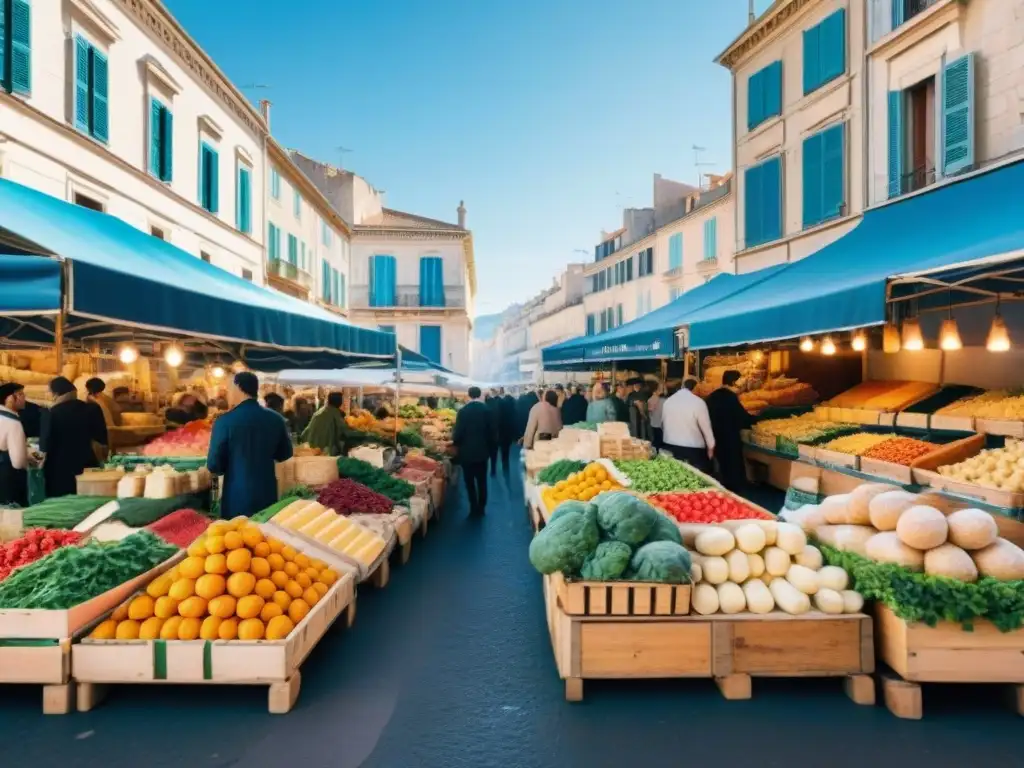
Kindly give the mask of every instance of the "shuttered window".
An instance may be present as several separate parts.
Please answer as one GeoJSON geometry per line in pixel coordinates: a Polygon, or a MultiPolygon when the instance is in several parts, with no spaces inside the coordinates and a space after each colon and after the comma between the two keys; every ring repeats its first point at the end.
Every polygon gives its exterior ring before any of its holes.
{"type": "Polygon", "coordinates": [[[420,279],[419,294],[421,307],[445,307],[445,297],[443,275],[443,259],[438,256],[426,256],[420,258],[420,279]]]}
{"type": "Polygon", "coordinates": [[[845,186],[844,181],[844,147],[845,125],[839,124],[806,138],[803,143],[803,167],[802,171],[803,201],[802,219],[804,229],[841,215],[843,211],[845,186]]]}
{"type": "Polygon", "coordinates": [[[274,261],[280,260],[281,255],[280,248],[281,244],[280,231],[272,222],[268,226],[268,259],[274,261]]]}
{"type": "Polygon", "coordinates": [[[750,76],[747,85],[747,122],[748,130],[752,130],[769,118],[780,115],[782,110],[782,61],[775,61],[750,76]]]}
{"type": "Polygon", "coordinates": [[[586,315],[586,335],[590,336],[596,334],[596,316],[592,313],[586,315]]]}
{"type": "Polygon", "coordinates": [[[744,222],[746,247],[751,247],[778,239],[782,236],[782,194],[781,157],[774,157],[748,169],[744,172],[744,222]]]}
{"type": "Polygon", "coordinates": [[[843,74],[846,70],[846,9],[840,9],[824,19],[819,24],[804,31],[803,36],[803,90],[805,96],[843,74]]]}
{"type": "Polygon", "coordinates": [[[321,221],[322,244],[325,246],[330,247],[332,243],[332,233],[327,221],[321,221]]]}
{"type": "Polygon", "coordinates": [[[442,362],[442,330],[440,325],[421,325],[419,329],[419,339],[420,353],[430,361],[439,364],[442,362]]]}
{"type": "Polygon", "coordinates": [[[383,255],[377,254],[369,257],[370,306],[377,307],[396,307],[396,258],[391,255],[383,255]]]}
{"type": "Polygon", "coordinates": [[[81,36],[75,36],[75,79],[74,120],[76,129],[105,144],[109,138],[109,115],[108,102],[109,70],[107,57],[81,36]]]}
{"type": "Polygon", "coordinates": [[[711,217],[704,222],[703,259],[708,260],[717,258],[717,217],[711,217]]]}
{"type": "Polygon", "coordinates": [[[669,239],[669,271],[674,270],[681,269],[683,265],[683,238],[682,233],[675,233],[669,239]]]}
{"type": "Polygon", "coordinates": [[[8,92],[24,95],[29,95],[31,91],[31,5],[29,0],[0,0],[0,88],[8,92]]]}
{"type": "Polygon", "coordinates": [[[200,149],[199,188],[199,201],[202,207],[209,212],[216,214],[219,210],[219,154],[212,146],[205,142],[201,142],[200,149]]]}
{"type": "Polygon", "coordinates": [[[271,169],[270,182],[272,199],[280,200],[281,194],[281,180],[279,172],[275,169],[271,169]]]}
{"type": "Polygon", "coordinates": [[[240,163],[237,170],[236,193],[236,226],[239,231],[245,234],[252,234],[252,201],[251,178],[251,169],[240,163]]]}
{"type": "Polygon", "coordinates": [[[619,303],[616,307],[616,326],[621,326],[623,323],[623,305],[619,303]]]}
{"type": "Polygon", "coordinates": [[[973,167],[975,159],[974,92],[975,68],[975,54],[969,53],[946,65],[942,80],[943,140],[942,153],[942,174],[948,176],[973,167]]]}
{"type": "Polygon", "coordinates": [[[899,91],[889,91],[888,96],[888,121],[887,134],[888,156],[888,198],[894,198],[901,194],[903,167],[903,93],[899,91]]]}
{"type": "Polygon", "coordinates": [[[295,217],[301,220],[302,201],[300,193],[296,188],[293,192],[293,212],[295,217]]]}
{"type": "Polygon", "coordinates": [[[150,173],[159,180],[166,182],[172,181],[173,175],[173,116],[169,108],[157,99],[152,98],[150,104],[149,130],[150,134],[149,165],[150,173]]]}

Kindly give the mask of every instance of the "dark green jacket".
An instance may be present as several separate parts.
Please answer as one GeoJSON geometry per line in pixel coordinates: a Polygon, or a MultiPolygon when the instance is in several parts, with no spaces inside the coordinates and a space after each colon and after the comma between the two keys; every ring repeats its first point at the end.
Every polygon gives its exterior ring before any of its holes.
{"type": "Polygon", "coordinates": [[[345,437],[348,431],[342,412],[338,408],[331,406],[325,406],[314,413],[300,438],[302,442],[308,443],[311,447],[319,449],[326,455],[337,456],[342,454],[345,442],[345,437]]]}

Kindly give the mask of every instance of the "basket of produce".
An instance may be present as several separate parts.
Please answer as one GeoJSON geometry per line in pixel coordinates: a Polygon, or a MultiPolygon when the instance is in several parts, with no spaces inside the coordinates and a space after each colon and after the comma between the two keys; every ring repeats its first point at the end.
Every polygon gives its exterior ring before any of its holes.
{"type": "Polygon", "coordinates": [[[297,456],[292,459],[293,477],[295,483],[312,486],[323,485],[338,479],[339,475],[337,457],[323,456],[297,456]]]}
{"type": "Polygon", "coordinates": [[[725,521],[754,520],[775,520],[775,516],[728,492],[716,490],[651,494],[647,499],[653,506],[662,511],[678,524],[684,545],[689,547],[693,545],[698,534],[711,526],[725,521]]]}
{"type": "Polygon", "coordinates": [[[401,502],[413,495],[415,489],[411,484],[399,478],[394,477],[384,470],[375,467],[364,461],[348,457],[337,458],[337,465],[340,476],[352,479],[385,496],[396,502],[401,502]]]}
{"type": "Polygon", "coordinates": [[[620,490],[623,486],[614,479],[603,464],[593,461],[582,470],[574,473],[550,486],[544,487],[541,491],[541,496],[547,512],[551,512],[563,502],[570,500],[588,502],[599,494],[607,491],[620,490]]]}
{"type": "Polygon", "coordinates": [[[905,484],[909,484],[914,480],[912,467],[918,460],[941,448],[937,444],[902,436],[895,436],[869,448],[860,455],[860,470],[866,474],[893,480],[905,484]]]}
{"type": "Polygon", "coordinates": [[[703,473],[687,464],[666,456],[659,456],[650,460],[631,460],[614,462],[614,467],[625,476],[631,489],[639,493],[648,493],[687,490],[699,490],[719,487],[715,481],[703,473]]]}
{"type": "Polygon", "coordinates": [[[119,482],[125,474],[123,470],[91,470],[87,469],[84,473],[76,477],[76,495],[83,496],[106,497],[116,497],[119,482]]]}

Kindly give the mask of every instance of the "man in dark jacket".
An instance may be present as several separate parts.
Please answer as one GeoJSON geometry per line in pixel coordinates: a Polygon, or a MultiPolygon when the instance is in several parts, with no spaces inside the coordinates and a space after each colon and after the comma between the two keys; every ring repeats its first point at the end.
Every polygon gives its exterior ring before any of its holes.
{"type": "Polygon", "coordinates": [[[518,430],[518,424],[516,400],[512,395],[507,393],[502,388],[501,393],[501,422],[499,432],[501,443],[501,450],[506,474],[510,473],[510,457],[511,447],[521,436],[518,430]]]}
{"type": "Polygon", "coordinates": [[[99,466],[99,454],[105,452],[108,443],[107,430],[102,411],[96,404],[77,399],[77,392],[73,384],[65,377],[59,376],[50,381],[49,388],[54,398],[53,404],[43,419],[40,438],[40,450],[45,454],[44,473],[47,497],[57,497],[76,493],[77,488],[76,477],[86,469],[99,466]]]}
{"type": "Polygon", "coordinates": [[[250,372],[241,372],[235,375],[229,394],[230,410],[215,421],[211,437],[207,465],[212,473],[224,476],[222,488],[221,513],[222,518],[232,518],[239,515],[249,517],[274,503],[278,499],[275,463],[291,458],[293,449],[285,420],[278,414],[261,406],[258,401],[259,386],[258,377],[250,372]]]}
{"type": "Polygon", "coordinates": [[[525,432],[529,418],[529,414],[534,405],[538,403],[539,399],[536,393],[530,389],[526,389],[519,397],[516,404],[516,425],[517,435],[522,436],[525,432]]]}
{"type": "Polygon", "coordinates": [[[452,441],[457,450],[456,459],[462,468],[471,516],[484,515],[487,500],[487,464],[498,441],[498,430],[487,404],[482,401],[480,388],[474,386],[468,389],[470,401],[458,411],[452,435],[452,441]]]}
{"type": "Polygon", "coordinates": [[[628,394],[628,390],[625,384],[620,384],[615,387],[610,399],[614,405],[616,414],[616,421],[629,423],[629,408],[626,401],[628,394]]]}
{"type": "Polygon", "coordinates": [[[562,406],[562,415],[563,425],[568,426],[585,421],[587,408],[588,404],[581,387],[576,386],[572,389],[572,393],[565,401],[562,406]]]}
{"type": "Polygon", "coordinates": [[[740,431],[751,427],[754,419],[745,409],[733,388],[741,376],[737,370],[728,370],[723,374],[721,387],[712,392],[706,400],[715,441],[715,453],[720,469],[722,481],[726,488],[736,493],[740,492],[745,484],[746,476],[740,431]]]}
{"type": "Polygon", "coordinates": [[[497,438],[491,448],[490,458],[490,473],[491,477],[496,477],[499,458],[501,417],[502,413],[502,400],[495,390],[491,390],[487,395],[484,402],[488,410],[491,421],[497,438]]]}

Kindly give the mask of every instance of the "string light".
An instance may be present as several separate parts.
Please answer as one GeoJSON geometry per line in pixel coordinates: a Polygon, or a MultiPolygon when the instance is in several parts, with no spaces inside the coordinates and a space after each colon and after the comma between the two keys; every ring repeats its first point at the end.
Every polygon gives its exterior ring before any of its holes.
{"type": "Polygon", "coordinates": [[[821,354],[828,356],[833,356],[836,352],[836,346],[830,335],[826,336],[822,342],[821,347],[821,354]]]}
{"type": "Polygon", "coordinates": [[[851,346],[854,351],[861,352],[867,348],[867,338],[865,332],[862,330],[857,330],[854,334],[851,341],[851,346]]]}
{"type": "Polygon", "coordinates": [[[810,336],[806,336],[802,338],[799,347],[799,349],[804,352],[811,352],[814,347],[814,343],[810,336]]]}
{"type": "Polygon", "coordinates": [[[956,320],[951,317],[942,321],[939,336],[939,347],[944,351],[953,351],[962,349],[962,343],[956,320]]]}
{"type": "Polygon", "coordinates": [[[920,351],[924,349],[924,342],[920,322],[917,318],[908,318],[903,321],[902,338],[902,348],[908,351],[920,351]]]}
{"type": "Polygon", "coordinates": [[[122,364],[129,365],[137,361],[139,354],[138,349],[132,344],[124,344],[119,351],[119,359],[122,364]]]}
{"type": "Polygon", "coordinates": [[[184,354],[180,347],[171,344],[166,350],[164,354],[164,359],[167,365],[173,368],[176,368],[180,366],[184,360],[184,354]]]}
{"type": "Polygon", "coordinates": [[[894,324],[888,323],[884,326],[883,333],[883,349],[884,353],[890,354],[899,353],[901,346],[900,333],[894,324]]]}
{"type": "Polygon", "coordinates": [[[999,301],[997,298],[996,313],[992,321],[988,334],[986,344],[986,349],[991,352],[999,353],[1009,351],[1011,347],[1011,342],[1006,325],[999,311],[999,301]]]}
{"type": "Polygon", "coordinates": [[[220,379],[224,377],[225,373],[224,368],[217,366],[212,369],[212,376],[216,379],[220,379]]]}

